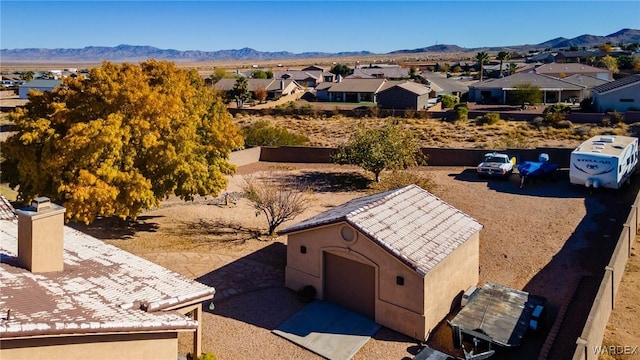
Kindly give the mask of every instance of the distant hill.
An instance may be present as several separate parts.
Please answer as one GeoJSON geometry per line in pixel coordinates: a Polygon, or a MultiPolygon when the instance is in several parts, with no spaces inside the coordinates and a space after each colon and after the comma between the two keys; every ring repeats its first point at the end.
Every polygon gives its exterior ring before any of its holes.
{"type": "Polygon", "coordinates": [[[115,47],[105,47],[89,46],[78,49],[48,49],[38,48],[16,49],[0,49],[0,57],[3,62],[17,61],[22,62],[45,62],[60,61],[89,62],[106,60],[111,61],[139,61],[151,58],[162,60],[181,61],[206,61],[243,60],[269,60],[303,58],[314,58],[332,56],[358,56],[372,54],[368,51],[331,53],[319,52],[307,52],[298,54],[284,51],[280,52],[263,52],[248,48],[213,51],[199,51],[195,50],[183,51],[168,49],[160,49],[149,46],[119,45],[115,47]]]}
{"type": "Polygon", "coordinates": [[[391,54],[402,54],[423,53],[431,52],[438,53],[447,53],[464,52],[469,51],[469,49],[463,48],[455,45],[438,44],[440,45],[434,45],[427,47],[420,48],[409,50],[399,50],[388,53],[391,54]]]}
{"type": "Polygon", "coordinates": [[[623,29],[615,33],[605,36],[598,36],[585,34],[571,39],[563,37],[559,37],[537,44],[514,45],[493,47],[471,48],[463,48],[456,45],[437,45],[409,50],[397,50],[390,53],[393,54],[417,53],[434,52],[449,53],[460,52],[472,52],[482,50],[499,51],[503,50],[508,51],[523,51],[535,49],[543,49],[548,48],[557,49],[568,48],[572,46],[588,48],[601,45],[608,42],[615,45],[621,42],[625,44],[634,43],[640,43],[640,30],[630,29],[623,29]]]}
{"type": "MultiPolygon", "coordinates": [[[[78,49],[49,49],[39,48],[17,49],[0,49],[0,58],[4,63],[11,62],[37,63],[42,62],[98,62],[103,60],[114,61],[139,61],[151,58],[160,60],[181,61],[193,61],[271,60],[372,55],[370,51],[341,52],[337,53],[315,52],[293,53],[287,51],[275,52],[263,52],[248,48],[213,51],[200,51],[196,50],[182,51],[171,49],[160,49],[149,46],[119,45],[115,47],[88,46],[78,49]]],[[[626,44],[640,42],[640,30],[632,29],[624,29],[606,36],[598,36],[586,34],[570,39],[560,37],[537,44],[517,45],[483,48],[465,48],[454,45],[443,44],[426,47],[393,51],[387,54],[438,53],[449,53],[472,52],[480,50],[501,51],[521,51],[550,48],[557,49],[574,46],[581,47],[593,47],[609,42],[615,45],[621,42],[626,44]]]]}

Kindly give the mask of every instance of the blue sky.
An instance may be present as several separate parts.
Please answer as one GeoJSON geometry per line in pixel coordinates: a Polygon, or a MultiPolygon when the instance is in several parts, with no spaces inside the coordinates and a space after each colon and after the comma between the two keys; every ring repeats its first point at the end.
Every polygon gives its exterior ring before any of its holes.
{"type": "Polygon", "coordinates": [[[386,53],[394,50],[419,48],[436,44],[452,44],[469,48],[540,43],[556,37],[570,38],[584,34],[607,35],[624,28],[640,29],[640,0],[614,1],[521,1],[302,1],[170,1],[12,1],[0,0],[0,48],[81,48],[87,46],[147,45],[163,49],[213,51],[248,47],[261,51],[290,51],[296,53],[311,51],[337,52],[366,50],[376,53],[386,53]]]}

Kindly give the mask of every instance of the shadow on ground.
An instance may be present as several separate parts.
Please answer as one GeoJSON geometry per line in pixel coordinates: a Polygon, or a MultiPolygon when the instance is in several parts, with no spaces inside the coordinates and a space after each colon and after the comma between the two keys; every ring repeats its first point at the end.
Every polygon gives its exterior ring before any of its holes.
{"type": "Polygon", "coordinates": [[[102,240],[120,239],[121,240],[132,238],[137,232],[157,232],[160,225],[152,220],[163,216],[140,216],[135,220],[126,220],[116,217],[105,217],[97,218],[93,223],[89,224],[74,222],[69,223],[68,226],[102,240]]]}
{"type": "Polygon", "coordinates": [[[288,174],[283,176],[280,180],[284,186],[307,185],[311,187],[314,192],[341,192],[362,191],[367,189],[373,181],[359,173],[353,172],[333,172],[311,171],[302,171],[301,174],[288,174]]]}
{"type": "MultiPolygon", "coordinates": [[[[604,273],[604,268],[609,261],[632,205],[640,188],[640,179],[635,175],[631,186],[626,186],[621,189],[588,189],[569,185],[568,181],[560,180],[553,186],[541,183],[524,189],[524,194],[538,196],[562,196],[583,197],[586,214],[562,247],[545,266],[535,274],[522,290],[532,294],[545,297],[547,301],[547,320],[545,329],[540,335],[527,334],[520,347],[509,349],[496,348],[497,352],[491,359],[499,360],[513,359],[532,360],[537,358],[545,342],[551,343],[549,359],[571,359],[576,347],[576,342],[585,324],[604,273]],[[557,321],[558,335],[547,340],[548,333],[557,321]],[[557,316],[562,307],[566,307],[566,315],[561,319],[557,316]]],[[[429,339],[428,344],[450,354],[458,352],[453,348],[452,331],[448,324],[440,324],[429,339]]],[[[487,186],[500,191],[514,188],[510,182],[490,179],[487,186]]],[[[461,177],[471,177],[468,171],[464,171],[461,177]]],[[[534,243],[529,251],[535,251],[534,243]]]]}
{"type": "Polygon", "coordinates": [[[244,227],[237,223],[232,221],[214,220],[198,219],[194,221],[186,221],[181,223],[180,226],[166,230],[170,235],[185,237],[192,239],[191,243],[195,246],[205,246],[211,243],[212,241],[233,244],[241,244],[250,240],[261,240],[262,231],[258,229],[248,228],[244,227]]]}
{"type": "Polygon", "coordinates": [[[561,169],[556,171],[552,177],[542,178],[537,178],[531,177],[527,178],[522,188],[520,174],[511,174],[508,178],[492,177],[479,177],[475,169],[466,169],[459,173],[448,174],[456,180],[468,182],[486,183],[487,187],[498,192],[540,197],[567,198],[581,198],[587,195],[589,191],[582,187],[570,184],[569,179],[568,169],[561,169]]]}

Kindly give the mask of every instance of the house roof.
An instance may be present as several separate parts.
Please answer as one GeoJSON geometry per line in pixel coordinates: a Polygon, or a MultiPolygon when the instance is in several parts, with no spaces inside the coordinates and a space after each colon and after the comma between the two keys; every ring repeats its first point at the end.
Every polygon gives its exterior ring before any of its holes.
{"type": "Polygon", "coordinates": [[[538,74],[557,74],[561,73],[572,74],[578,73],[583,74],[594,74],[609,73],[610,71],[606,69],[600,68],[578,63],[557,63],[553,62],[555,63],[550,63],[541,65],[533,70],[538,74]]]}
{"type": "Polygon", "coordinates": [[[333,92],[372,93],[377,93],[385,82],[388,80],[384,79],[360,79],[344,78],[341,82],[335,83],[328,89],[329,92],[333,92]]]}
{"type": "Polygon", "coordinates": [[[322,78],[323,72],[321,71],[313,71],[291,70],[286,71],[278,71],[274,73],[274,79],[280,79],[285,78],[299,81],[303,81],[311,79],[312,80],[317,80],[322,78]]]}
{"type": "Polygon", "coordinates": [[[35,79],[33,80],[25,83],[21,85],[19,86],[21,87],[36,88],[53,88],[61,84],[61,80],[47,79],[35,79]]]}
{"type": "Polygon", "coordinates": [[[420,75],[431,83],[430,86],[437,92],[442,92],[451,93],[456,92],[465,93],[469,91],[469,86],[464,83],[460,81],[448,78],[444,75],[435,72],[423,71],[420,75]]]}
{"type": "MultiPolygon", "coordinates": [[[[284,88],[286,88],[292,84],[292,83],[299,87],[299,84],[293,80],[289,79],[287,80],[273,79],[256,79],[249,78],[247,81],[247,86],[249,91],[254,91],[260,88],[262,88],[268,91],[273,91],[282,90],[281,81],[284,81],[284,88]]],[[[231,91],[236,83],[237,79],[233,78],[224,78],[213,84],[213,88],[220,91],[231,91]]]]}
{"type": "Polygon", "coordinates": [[[589,57],[594,57],[598,58],[607,55],[607,53],[605,52],[599,51],[580,50],[576,51],[558,51],[558,55],[559,55],[566,58],[574,58],[578,57],[583,59],[587,59],[589,57]]]}
{"type": "Polygon", "coordinates": [[[280,231],[280,234],[292,233],[330,224],[345,222],[352,226],[423,276],[447,256],[483,227],[474,219],[423,189],[415,185],[410,185],[405,187],[355,199],[280,231]]]}
{"type": "Polygon", "coordinates": [[[640,74],[636,74],[634,75],[630,75],[612,82],[608,82],[608,83],[597,86],[592,89],[594,92],[602,94],[619,88],[634,84],[640,83],[640,74]]]}
{"type": "Polygon", "coordinates": [[[405,68],[395,67],[374,67],[370,68],[356,68],[351,75],[350,75],[345,78],[390,78],[394,79],[403,78],[409,78],[409,70],[405,68]]]}
{"type": "Polygon", "coordinates": [[[536,86],[543,90],[556,90],[560,89],[565,90],[581,90],[583,87],[554,77],[532,73],[516,73],[516,74],[497,79],[490,79],[482,82],[478,82],[470,87],[493,89],[497,88],[506,89],[513,89],[518,85],[528,83],[536,86]]]}
{"type": "Polygon", "coordinates": [[[170,309],[198,303],[213,297],[216,289],[191,280],[160,266],[66,226],[64,228],[64,271],[34,274],[20,266],[17,256],[18,221],[14,218],[8,219],[4,216],[0,223],[0,281],[2,288],[0,303],[3,319],[0,323],[0,339],[79,334],[163,331],[195,329],[198,322],[170,309]],[[4,316],[10,310],[9,320],[4,316]]]}
{"type": "Polygon", "coordinates": [[[13,207],[7,199],[2,195],[0,195],[0,220],[12,220],[17,219],[17,215],[15,212],[13,207]]]}
{"type": "Polygon", "coordinates": [[[423,85],[410,81],[405,81],[398,84],[389,84],[392,86],[384,86],[380,91],[380,93],[384,92],[392,88],[397,87],[415,94],[419,96],[427,94],[431,91],[429,88],[423,85]]]}
{"type": "Polygon", "coordinates": [[[562,79],[562,80],[587,88],[592,88],[601,85],[609,83],[609,81],[582,74],[573,74],[562,79]]]}

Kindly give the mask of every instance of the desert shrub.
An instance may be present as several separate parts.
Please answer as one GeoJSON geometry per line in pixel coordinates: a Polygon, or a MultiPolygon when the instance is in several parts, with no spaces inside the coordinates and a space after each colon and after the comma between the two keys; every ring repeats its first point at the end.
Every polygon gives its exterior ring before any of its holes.
{"type": "Polygon", "coordinates": [[[500,120],[500,114],[498,113],[487,113],[479,119],[479,123],[482,124],[493,125],[499,122],[500,120]]]}
{"type": "Polygon", "coordinates": [[[561,112],[549,112],[545,114],[544,115],[544,124],[551,127],[558,128],[559,124],[564,121],[566,120],[565,117],[565,113],[561,112]]]}
{"type": "Polygon", "coordinates": [[[579,126],[573,129],[573,134],[580,137],[585,137],[590,135],[591,131],[591,127],[589,126],[579,126]]]}
{"type": "Polygon", "coordinates": [[[543,114],[544,115],[551,113],[561,113],[566,114],[571,112],[571,110],[570,106],[564,104],[558,103],[547,107],[544,111],[543,114]]]}
{"type": "Polygon", "coordinates": [[[454,120],[464,120],[468,119],[468,108],[466,103],[459,103],[461,104],[456,104],[454,107],[454,120]]]}
{"type": "Polygon", "coordinates": [[[265,146],[303,145],[307,144],[310,140],[305,136],[290,132],[285,128],[272,126],[266,121],[259,121],[242,129],[245,140],[246,147],[265,146]]]}
{"type": "Polygon", "coordinates": [[[371,183],[370,192],[375,193],[387,191],[414,184],[428,191],[433,191],[437,186],[435,180],[426,174],[421,174],[420,172],[407,170],[398,170],[392,172],[391,176],[386,176],[380,180],[382,181],[371,183]]]}
{"type": "Polygon", "coordinates": [[[455,97],[452,95],[447,94],[443,94],[440,99],[442,104],[442,107],[445,108],[453,108],[456,103],[456,97],[455,97]]]}
{"type": "Polygon", "coordinates": [[[534,148],[537,146],[537,142],[531,140],[523,134],[518,132],[514,130],[511,130],[505,135],[491,144],[490,148],[518,148],[523,149],[530,148],[534,148]]]}
{"type": "Polygon", "coordinates": [[[413,119],[416,118],[417,114],[417,111],[412,109],[406,109],[404,113],[405,118],[409,119],[413,119]]]}
{"type": "Polygon", "coordinates": [[[298,113],[301,115],[313,115],[314,113],[314,109],[312,105],[310,104],[305,104],[299,108],[298,113]]]}
{"type": "Polygon", "coordinates": [[[558,122],[555,127],[559,129],[570,129],[573,127],[573,123],[571,121],[567,120],[563,120],[559,122],[558,122]]]}
{"type": "Polygon", "coordinates": [[[601,125],[605,127],[607,127],[611,126],[611,118],[608,116],[604,116],[601,120],[601,125]]]}
{"type": "Polygon", "coordinates": [[[205,353],[198,357],[198,360],[217,360],[217,358],[214,354],[210,353],[205,353]]]}

